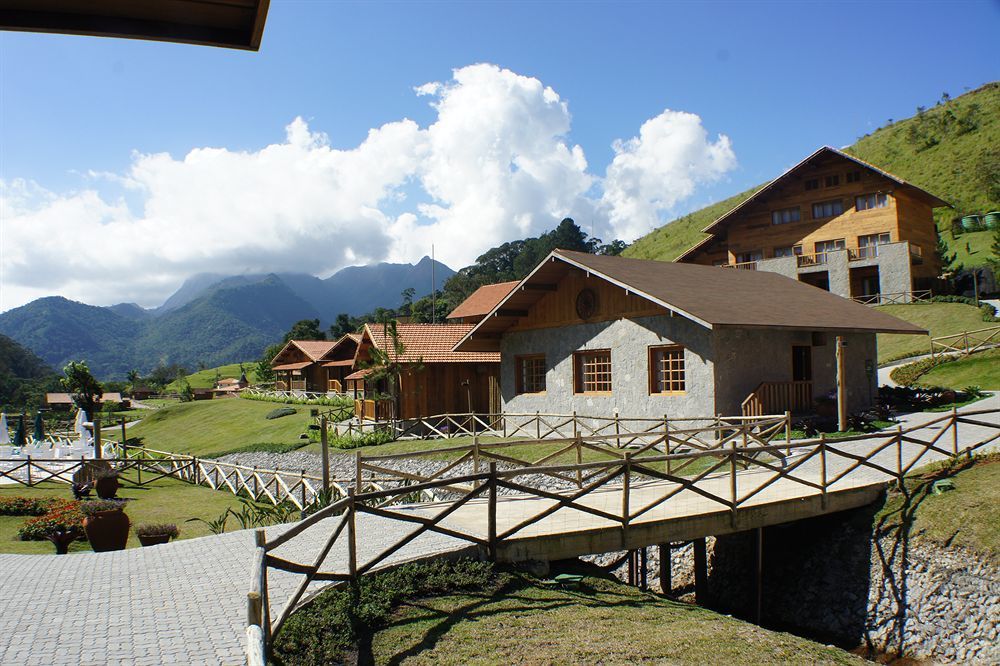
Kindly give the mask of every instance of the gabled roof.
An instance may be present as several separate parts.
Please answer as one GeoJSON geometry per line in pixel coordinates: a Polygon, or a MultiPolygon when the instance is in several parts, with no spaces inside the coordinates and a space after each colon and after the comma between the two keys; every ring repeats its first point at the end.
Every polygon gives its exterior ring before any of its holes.
{"type": "Polygon", "coordinates": [[[276,369],[278,368],[277,363],[281,363],[286,353],[296,349],[300,351],[308,358],[310,362],[318,362],[340,341],[291,340],[272,358],[272,366],[276,369]]]}
{"type": "Polygon", "coordinates": [[[358,333],[348,333],[343,335],[335,341],[331,342],[329,348],[321,356],[318,360],[326,361],[330,360],[340,348],[354,345],[350,354],[353,358],[355,347],[361,342],[362,335],[358,333]]]}
{"type": "Polygon", "coordinates": [[[512,289],[518,285],[518,280],[487,285],[479,288],[447,315],[447,319],[453,319],[469,317],[484,316],[490,312],[501,300],[509,294],[512,289]]]}
{"type": "MultiPolygon", "coordinates": [[[[498,352],[468,352],[452,351],[456,344],[473,329],[473,324],[437,324],[397,323],[397,333],[405,348],[405,354],[398,361],[402,362],[445,363],[482,363],[499,363],[500,357],[498,352]]],[[[389,349],[392,343],[382,324],[365,324],[363,334],[365,339],[381,350],[389,349]]]]}
{"type": "Polygon", "coordinates": [[[259,50],[270,0],[15,0],[0,3],[0,29],[156,40],[253,50],[259,50]]]}
{"type": "Polygon", "coordinates": [[[502,301],[455,346],[455,350],[482,351],[499,349],[499,336],[518,320],[510,314],[526,310],[540,300],[550,290],[530,287],[557,284],[569,271],[578,270],[597,277],[664,308],[664,314],[670,312],[686,317],[708,328],[766,328],[840,332],[885,332],[922,335],[926,331],[907,322],[801,282],[771,272],[726,270],[709,266],[595,255],[556,249],[544,260],[502,301]]]}
{"type": "MultiPolygon", "coordinates": [[[[828,146],[823,146],[797,164],[790,168],[766,185],[701,230],[705,233],[715,234],[720,230],[722,225],[735,215],[753,204],[769,193],[778,185],[787,178],[802,170],[810,164],[823,157],[834,157],[841,158],[878,174],[890,180],[926,202],[933,207],[951,207],[948,203],[934,195],[880,168],[838,149],[828,146]]],[[[714,237],[710,237],[703,240],[680,255],[677,260],[683,259],[702,247],[714,237]]]]}

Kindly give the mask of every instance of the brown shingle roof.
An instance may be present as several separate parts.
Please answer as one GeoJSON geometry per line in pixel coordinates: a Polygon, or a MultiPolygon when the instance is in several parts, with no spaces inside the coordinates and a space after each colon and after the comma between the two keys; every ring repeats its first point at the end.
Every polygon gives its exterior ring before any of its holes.
{"type": "MultiPolygon", "coordinates": [[[[774,328],[840,332],[854,331],[923,334],[927,331],[910,323],[804,283],[771,272],[726,270],[710,266],[593,255],[555,249],[520,284],[536,281],[557,282],[568,270],[579,269],[601,278],[665,308],[709,327],[774,328]]],[[[481,334],[500,334],[517,321],[508,317],[487,317],[456,345],[457,349],[476,350],[497,349],[498,340],[481,334]]],[[[517,309],[526,309],[542,297],[544,292],[537,290],[514,290],[494,310],[503,305],[517,309]]]]}
{"type": "MultiPolygon", "coordinates": [[[[461,352],[453,351],[454,346],[468,333],[473,329],[473,324],[431,324],[397,323],[397,333],[406,350],[401,362],[415,362],[420,358],[423,363],[490,362],[500,363],[500,356],[498,352],[461,352]]],[[[365,324],[365,336],[369,338],[376,347],[383,350],[392,346],[382,324],[365,324]]]]}
{"type": "Polygon", "coordinates": [[[291,342],[304,352],[312,361],[317,361],[333,348],[337,341],[292,340],[291,342]]]}
{"type": "Polygon", "coordinates": [[[518,285],[519,281],[514,281],[485,285],[479,288],[447,315],[447,319],[452,319],[486,315],[518,285]]]}

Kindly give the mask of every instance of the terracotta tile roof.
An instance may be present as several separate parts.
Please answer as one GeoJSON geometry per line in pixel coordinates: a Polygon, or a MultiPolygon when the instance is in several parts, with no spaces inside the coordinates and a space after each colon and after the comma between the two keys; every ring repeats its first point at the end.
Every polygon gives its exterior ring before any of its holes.
{"type": "Polygon", "coordinates": [[[371,368],[366,368],[354,372],[350,374],[345,377],[345,381],[350,380],[355,380],[362,379],[368,375],[372,370],[371,368]]]}
{"type": "Polygon", "coordinates": [[[308,357],[314,361],[318,361],[320,359],[335,346],[336,341],[330,341],[294,340],[290,342],[295,345],[305,353],[308,357]]]}
{"type": "MultiPolygon", "coordinates": [[[[46,403],[51,405],[58,404],[73,404],[72,396],[68,393],[61,393],[55,392],[53,393],[46,393],[46,403]]],[[[105,392],[98,403],[113,402],[122,402],[122,395],[118,392],[105,392]]]]}
{"type": "Polygon", "coordinates": [[[447,319],[452,319],[486,315],[518,285],[519,281],[514,281],[485,285],[479,288],[447,315],[447,319]]]}
{"type": "MultiPolygon", "coordinates": [[[[430,324],[398,323],[397,328],[398,335],[406,350],[401,362],[414,362],[421,358],[424,363],[444,363],[477,362],[500,363],[500,352],[457,352],[452,349],[463,337],[473,329],[473,324],[430,324]]],[[[365,324],[365,334],[379,350],[392,345],[381,324],[365,324]]]]}
{"type": "Polygon", "coordinates": [[[312,365],[312,362],[307,361],[303,362],[292,363],[276,365],[271,368],[276,371],[293,370],[299,370],[311,365],[312,365]]]}

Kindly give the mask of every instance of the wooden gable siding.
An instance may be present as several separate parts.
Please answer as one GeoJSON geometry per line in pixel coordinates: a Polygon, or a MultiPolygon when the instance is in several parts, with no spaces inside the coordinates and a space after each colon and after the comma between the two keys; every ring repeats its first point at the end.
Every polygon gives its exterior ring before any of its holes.
{"type": "Polygon", "coordinates": [[[735,263],[737,255],[761,250],[765,259],[774,257],[775,248],[801,245],[803,254],[814,254],[816,242],[843,239],[848,249],[858,248],[858,237],[871,234],[889,233],[891,242],[900,240],[896,193],[889,194],[888,207],[861,211],[855,211],[855,197],[859,195],[893,190],[895,184],[887,178],[865,169],[852,169],[846,164],[841,164],[836,168],[811,170],[803,177],[791,176],[788,181],[727,223],[729,263],[735,263]],[[836,217],[813,219],[812,204],[840,199],[844,212],[836,217]],[[800,213],[800,221],[774,225],[771,219],[771,212],[798,206],[800,213]],[[846,174],[852,171],[861,171],[861,181],[854,183],[846,184],[846,174]],[[826,176],[839,176],[840,184],[832,187],[823,187],[826,176]],[[820,183],[819,189],[805,190],[805,180],[817,178],[820,183]]]}
{"type": "Polygon", "coordinates": [[[539,301],[529,308],[527,316],[521,318],[508,330],[512,331],[549,328],[643,316],[662,315],[668,313],[665,309],[637,295],[629,294],[623,289],[595,276],[588,278],[582,270],[572,269],[558,284],[556,290],[545,294],[539,301]],[[596,313],[584,321],[576,314],[576,300],[579,292],[585,288],[590,288],[596,295],[596,313]]]}
{"type": "Polygon", "coordinates": [[[499,408],[499,400],[494,396],[499,380],[499,363],[434,363],[425,365],[421,371],[405,373],[400,382],[400,417],[405,419],[423,417],[449,413],[467,413],[469,409],[469,394],[462,382],[469,380],[473,411],[479,413],[496,412],[499,408]]]}
{"type": "Polygon", "coordinates": [[[899,222],[899,240],[910,242],[911,246],[919,247],[919,251],[923,259],[922,263],[912,266],[912,273],[915,278],[935,278],[940,274],[941,266],[935,255],[935,250],[937,243],[936,225],[933,219],[933,209],[927,204],[905,193],[900,193],[897,199],[897,207],[899,222]]]}

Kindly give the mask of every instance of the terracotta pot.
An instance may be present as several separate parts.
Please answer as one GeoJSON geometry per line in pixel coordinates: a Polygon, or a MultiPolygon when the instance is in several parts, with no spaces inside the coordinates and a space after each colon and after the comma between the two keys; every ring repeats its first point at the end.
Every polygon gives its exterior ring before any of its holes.
{"type": "Polygon", "coordinates": [[[114,499],[120,486],[117,476],[99,477],[95,483],[95,489],[99,498],[104,499],[114,499]]]}
{"type": "Polygon", "coordinates": [[[84,530],[93,550],[99,552],[122,550],[126,548],[129,534],[130,522],[128,516],[121,510],[110,510],[96,513],[90,516],[86,516],[83,521],[84,530]]]}
{"type": "Polygon", "coordinates": [[[140,542],[143,547],[168,543],[172,537],[168,534],[162,534],[160,535],[137,535],[140,542]]]}
{"type": "Polygon", "coordinates": [[[65,532],[56,532],[49,534],[47,538],[55,545],[56,550],[56,554],[67,554],[70,544],[80,536],[77,529],[73,529],[65,532]]]}

